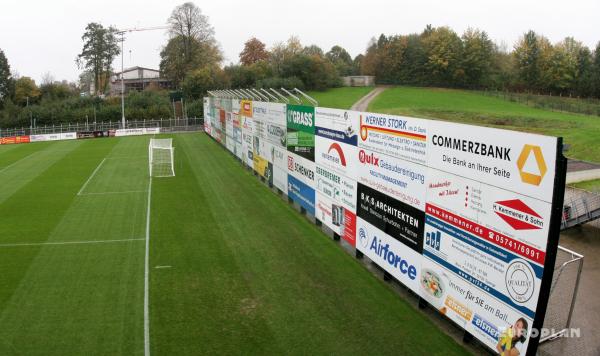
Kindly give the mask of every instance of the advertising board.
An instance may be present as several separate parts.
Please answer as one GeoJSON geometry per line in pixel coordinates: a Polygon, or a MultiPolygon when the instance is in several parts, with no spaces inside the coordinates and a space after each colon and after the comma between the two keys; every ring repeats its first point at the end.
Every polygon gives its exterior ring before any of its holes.
{"type": "Polygon", "coordinates": [[[428,125],[433,121],[420,119],[374,113],[368,113],[364,112],[360,114],[359,123],[360,127],[358,145],[359,148],[366,149],[393,157],[402,159],[421,164],[426,164],[427,158],[427,147],[428,125]]]}
{"type": "Polygon", "coordinates": [[[499,345],[508,347],[510,336],[523,331],[521,338],[515,338],[511,346],[522,354],[535,352],[540,338],[529,334],[532,328],[542,327],[549,296],[553,269],[557,251],[566,164],[561,154],[562,141],[556,138],[459,124],[389,115],[292,105],[288,105],[283,126],[282,104],[242,101],[239,111],[254,117],[255,123],[241,115],[242,146],[250,159],[245,161],[278,187],[285,186],[288,196],[394,277],[470,334],[493,350],[499,345]]]}
{"type": "Polygon", "coordinates": [[[18,136],[0,137],[0,144],[4,145],[9,144],[14,144],[29,143],[30,141],[30,136],[26,135],[22,135],[18,136]]]}
{"type": "Polygon", "coordinates": [[[315,148],[316,178],[316,217],[337,234],[343,238],[354,247],[356,235],[356,157],[359,114],[351,111],[321,108],[315,108],[315,148]]]}
{"type": "Polygon", "coordinates": [[[298,155],[288,152],[288,196],[303,207],[312,215],[315,215],[315,163],[298,155]]]}
{"type": "Polygon", "coordinates": [[[286,143],[288,151],[294,154],[313,162],[315,161],[315,140],[314,136],[315,132],[315,108],[310,106],[294,105],[287,104],[287,136],[286,143]]]}

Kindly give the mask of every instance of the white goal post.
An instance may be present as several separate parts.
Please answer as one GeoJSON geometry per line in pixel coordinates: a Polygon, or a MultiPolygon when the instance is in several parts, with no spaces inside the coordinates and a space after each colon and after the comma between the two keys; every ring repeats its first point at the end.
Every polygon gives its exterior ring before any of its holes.
{"type": "Polygon", "coordinates": [[[151,138],[149,146],[149,172],[151,177],[171,177],[175,176],[174,165],[174,149],[171,138],[165,139],[159,139],[151,138]]]}

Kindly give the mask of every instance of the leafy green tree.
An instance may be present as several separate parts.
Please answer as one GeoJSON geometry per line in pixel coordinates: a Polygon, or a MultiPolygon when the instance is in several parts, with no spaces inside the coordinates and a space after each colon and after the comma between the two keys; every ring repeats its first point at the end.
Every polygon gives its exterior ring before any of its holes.
{"type": "Polygon", "coordinates": [[[594,51],[592,64],[591,67],[592,85],[594,96],[600,99],[600,43],[599,41],[594,51]]]}
{"type": "Polygon", "coordinates": [[[318,46],[314,44],[313,45],[307,46],[303,48],[302,53],[303,54],[311,56],[315,56],[324,57],[324,53],[322,49],[318,46]]]}
{"type": "Polygon", "coordinates": [[[267,61],[269,58],[269,53],[266,49],[265,44],[256,38],[254,37],[245,42],[244,48],[240,54],[240,62],[244,65],[248,66],[260,61],[267,61]]]}
{"type": "Polygon", "coordinates": [[[4,101],[11,96],[11,88],[13,79],[12,78],[8,61],[3,51],[0,48],[0,109],[4,101]]]}
{"type": "Polygon", "coordinates": [[[519,79],[527,89],[532,89],[538,87],[540,76],[540,59],[541,53],[537,34],[533,31],[530,30],[521,38],[515,46],[513,54],[515,58],[515,63],[517,70],[519,79]]]}
{"type": "Polygon", "coordinates": [[[178,36],[170,39],[165,47],[161,50],[160,55],[161,56],[160,69],[163,76],[173,81],[175,86],[178,88],[188,73],[194,70],[217,65],[221,62],[222,58],[221,52],[215,43],[211,42],[200,42],[195,39],[188,43],[184,37],[178,36]],[[187,58],[184,54],[186,43],[190,44],[194,48],[191,52],[193,57],[187,58]]]}
{"type": "Polygon", "coordinates": [[[188,99],[198,99],[203,97],[208,90],[223,88],[228,86],[227,79],[223,70],[216,66],[211,67],[205,67],[191,71],[186,77],[182,84],[182,88],[185,96],[188,99]]]}
{"type": "Polygon", "coordinates": [[[89,23],[86,27],[85,31],[82,37],[84,43],[82,51],[78,56],[76,61],[80,69],[93,73],[95,93],[105,93],[109,81],[105,79],[110,76],[112,63],[115,57],[120,54],[120,49],[117,42],[116,33],[117,30],[113,27],[105,28],[99,23],[89,23]]]}
{"type": "Polygon", "coordinates": [[[329,61],[333,63],[339,75],[343,76],[347,76],[353,74],[354,70],[353,62],[352,58],[348,52],[343,48],[341,46],[335,45],[326,53],[326,57],[329,61]]]}
{"type": "Polygon", "coordinates": [[[443,85],[462,84],[464,81],[465,73],[461,66],[462,50],[462,43],[460,37],[452,30],[448,27],[440,27],[432,30],[422,38],[427,55],[427,60],[425,67],[430,78],[431,84],[438,85],[443,85]]]}
{"type": "Polygon", "coordinates": [[[461,65],[465,72],[465,82],[468,87],[480,87],[489,82],[494,48],[494,44],[489,38],[486,32],[470,28],[462,35],[463,47],[463,52],[461,65]]]}
{"type": "Polygon", "coordinates": [[[353,59],[352,64],[352,71],[351,75],[360,75],[363,61],[365,56],[363,54],[359,54],[353,59]]]}
{"type": "Polygon", "coordinates": [[[30,104],[36,101],[40,97],[41,93],[34,80],[29,77],[21,77],[15,81],[15,102],[20,105],[25,105],[28,100],[30,104]]]}

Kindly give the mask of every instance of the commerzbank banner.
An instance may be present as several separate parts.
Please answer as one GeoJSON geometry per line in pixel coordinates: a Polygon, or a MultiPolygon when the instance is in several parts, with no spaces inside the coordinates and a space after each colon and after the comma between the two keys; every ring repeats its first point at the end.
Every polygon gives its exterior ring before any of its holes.
{"type": "MultiPolygon", "coordinates": [[[[248,165],[252,166],[276,186],[285,186],[288,196],[391,275],[492,350],[523,354],[535,353],[539,340],[532,328],[541,328],[548,300],[557,250],[565,172],[565,161],[561,154],[562,141],[556,138],[525,133],[392,115],[296,105],[242,101],[240,109],[241,144],[248,165]]],[[[218,114],[210,122],[209,130],[213,133],[221,128],[218,114]]]]}

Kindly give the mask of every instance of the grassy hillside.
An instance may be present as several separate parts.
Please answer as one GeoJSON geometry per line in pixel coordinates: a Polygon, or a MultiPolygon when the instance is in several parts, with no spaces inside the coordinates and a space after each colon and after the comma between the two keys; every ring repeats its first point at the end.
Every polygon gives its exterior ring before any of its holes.
{"type": "Polygon", "coordinates": [[[370,111],[461,122],[564,137],[565,143],[571,146],[566,155],[574,158],[591,161],[600,162],[600,117],[548,111],[531,107],[521,104],[483,95],[476,92],[448,89],[397,87],[388,89],[374,99],[369,107],[370,111]]]}
{"type": "Polygon", "coordinates": [[[333,108],[348,109],[356,102],[371,91],[374,87],[342,87],[340,88],[334,88],[323,91],[313,91],[306,93],[308,94],[319,102],[319,106],[333,108]]]}

